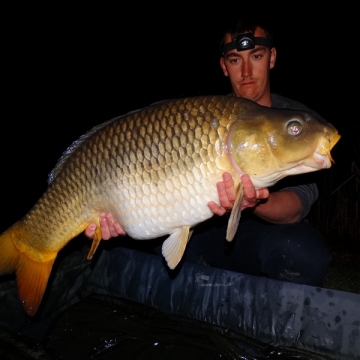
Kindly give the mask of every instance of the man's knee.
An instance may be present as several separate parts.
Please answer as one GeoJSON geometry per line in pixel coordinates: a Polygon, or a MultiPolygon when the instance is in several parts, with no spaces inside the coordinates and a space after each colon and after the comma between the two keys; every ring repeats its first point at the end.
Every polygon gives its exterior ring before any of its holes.
{"type": "Polygon", "coordinates": [[[278,227],[271,237],[267,239],[267,243],[260,252],[260,260],[262,264],[262,271],[268,274],[269,278],[316,286],[320,286],[323,282],[330,264],[332,257],[321,234],[316,229],[305,223],[282,226],[276,226],[278,227]]]}

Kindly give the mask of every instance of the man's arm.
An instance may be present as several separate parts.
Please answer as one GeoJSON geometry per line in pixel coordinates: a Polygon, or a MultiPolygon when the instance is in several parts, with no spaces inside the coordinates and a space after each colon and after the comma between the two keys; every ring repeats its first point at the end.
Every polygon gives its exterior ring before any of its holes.
{"type": "MultiPolygon", "coordinates": [[[[254,214],[263,219],[271,223],[279,224],[292,223],[300,221],[309,213],[312,205],[318,197],[318,190],[316,184],[311,184],[289,187],[280,190],[276,192],[269,193],[268,189],[256,190],[247,174],[241,177],[244,188],[244,198],[242,210],[250,207],[254,214]]],[[[236,195],[232,178],[228,173],[223,174],[223,181],[217,184],[218,191],[221,205],[219,206],[214,202],[209,203],[210,208],[214,214],[222,215],[226,212],[231,210],[236,195]]]]}
{"type": "Polygon", "coordinates": [[[260,203],[254,208],[253,213],[259,217],[271,223],[278,224],[294,223],[300,221],[300,215],[302,211],[302,205],[300,200],[296,193],[289,191],[277,191],[269,194],[266,202],[260,203]]]}

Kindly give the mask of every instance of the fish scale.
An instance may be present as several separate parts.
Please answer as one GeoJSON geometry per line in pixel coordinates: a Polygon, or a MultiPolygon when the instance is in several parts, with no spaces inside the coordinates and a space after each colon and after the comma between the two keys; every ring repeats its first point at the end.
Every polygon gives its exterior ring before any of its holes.
{"type": "Polygon", "coordinates": [[[181,260],[194,226],[214,216],[208,207],[209,201],[214,201],[219,205],[216,183],[222,179],[222,175],[226,170],[233,178],[236,189],[236,198],[229,220],[226,240],[232,241],[240,219],[243,193],[240,176],[247,172],[256,188],[268,187],[287,176],[329,168],[332,161],[330,151],[340,138],[336,129],[330,124],[300,110],[268,108],[246,99],[224,96],[200,96],[163,101],[110,120],[95,127],[75,141],[64,153],[49,176],[49,187],[26,215],[0,235],[0,274],[16,272],[19,296],[26,312],[30,315],[37,313],[53,264],[58,253],[67,243],[93,223],[97,226],[88,258],[92,257],[101,239],[99,213],[109,211],[134,240],[150,240],[168,234],[163,244],[162,253],[170,269],[174,269],[181,260]]]}

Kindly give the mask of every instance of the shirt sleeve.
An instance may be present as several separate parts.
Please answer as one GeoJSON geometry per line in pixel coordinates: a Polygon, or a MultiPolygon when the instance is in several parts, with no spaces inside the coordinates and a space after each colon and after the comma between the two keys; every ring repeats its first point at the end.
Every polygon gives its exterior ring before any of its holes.
{"type": "Polygon", "coordinates": [[[316,183],[310,183],[312,184],[307,184],[296,186],[292,186],[283,188],[278,191],[289,191],[293,192],[299,197],[301,204],[302,209],[301,210],[300,217],[298,221],[300,222],[301,221],[307,216],[310,211],[311,207],[313,204],[317,199],[319,194],[318,189],[316,183]]]}

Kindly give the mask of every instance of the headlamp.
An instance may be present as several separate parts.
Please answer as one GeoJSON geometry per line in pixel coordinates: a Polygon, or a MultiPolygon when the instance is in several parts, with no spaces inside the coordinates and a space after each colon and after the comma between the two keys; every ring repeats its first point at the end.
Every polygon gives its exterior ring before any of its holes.
{"type": "Polygon", "coordinates": [[[255,48],[256,45],[261,45],[269,48],[270,50],[272,47],[272,43],[270,39],[263,37],[254,37],[253,33],[244,33],[246,34],[241,34],[237,35],[236,40],[233,41],[224,45],[222,53],[224,55],[228,52],[235,49],[238,51],[242,51],[251,49],[255,48]]]}

